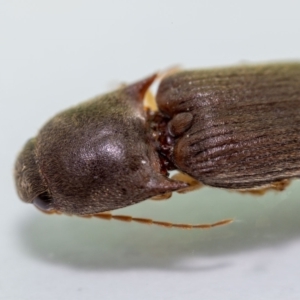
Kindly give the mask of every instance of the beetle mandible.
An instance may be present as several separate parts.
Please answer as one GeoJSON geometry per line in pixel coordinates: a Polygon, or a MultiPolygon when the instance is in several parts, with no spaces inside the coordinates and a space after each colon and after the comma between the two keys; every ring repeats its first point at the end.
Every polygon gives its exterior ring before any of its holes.
{"type": "Polygon", "coordinates": [[[95,98],[56,115],[42,128],[36,137],[29,140],[18,157],[15,166],[15,179],[18,193],[23,202],[32,203],[43,212],[85,216],[92,216],[184,228],[206,228],[226,224],[232,220],[226,220],[211,224],[194,225],[159,222],[145,219],[111,215],[108,211],[131,205],[153,197],[167,198],[171,192],[199,187],[200,183],[210,186],[259,193],[269,189],[283,190],[292,178],[300,177],[300,63],[277,63],[273,64],[250,65],[202,70],[176,72],[163,78],[158,88],[156,99],[157,110],[148,108],[143,103],[145,95],[157,74],[104,95],[95,98]],[[168,177],[170,170],[178,170],[184,174],[172,178],[168,177]]]}

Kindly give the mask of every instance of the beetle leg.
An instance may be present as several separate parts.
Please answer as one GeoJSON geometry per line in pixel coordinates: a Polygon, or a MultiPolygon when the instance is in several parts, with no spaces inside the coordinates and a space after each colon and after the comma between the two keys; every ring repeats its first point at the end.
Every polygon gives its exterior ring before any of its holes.
{"type": "MultiPolygon", "coordinates": [[[[145,108],[149,108],[153,111],[158,111],[158,109],[155,97],[153,93],[148,89],[144,97],[144,104],[145,108]]],[[[155,79],[160,81],[164,78],[173,74],[177,73],[181,68],[178,66],[173,66],[161,72],[159,72],[155,79]]]]}
{"type": "Polygon", "coordinates": [[[169,193],[166,193],[152,197],[151,196],[151,200],[155,200],[158,201],[162,200],[166,200],[172,197],[172,192],[167,192],[169,193]]]}
{"type": "Polygon", "coordinates": [[[156,79],[160,80],[160,81],[164,79],[164,78],[172,75],[182,70],[182,66],[181,68],[179,65],[176,65],[172,66],[168,68],[163,71],[159,72],[157,77],[156,79]]]}
{"type": "Polygon", "coordinates": [[[144,224],[152,225],[156,225],[164,227],[172,228],[191,229],[207,229],[215,227],[229,224],[233,222],[233,219],[228,219],[209,224],[187,224],[173,223],[160,221],[156,221],[151,219],[143,218],[138,218],[130,216],[124,215],[113,215],[109,213],[101,213],[92,215],[88,216],[90,217],[94,217],[103,219],[108,220],[114,219],[116,220],[128,222],[136,222],[144,224]]]}
{"type": "Polygon", "coordinates": [[[273,190],[277,191],[281,191],[285,190],[287,186],[291,183],[291,180],[287,179],[282,179],[284,180],[274,182],[264,186],[264,187],[257,189],[249,189],[237,190],[237,192],[244,193],[249,193],[253,195],[257,195],[259,196],[263,195],[267,192],[273,190]]]}
{"type": "Polygon", "coordinates": [[[144,107],[147,108],[145,109],[150,108],[151,111],[158,111],[158,107],[157,106],[155,97],[151,91],[151,90],[148,89],[146,92],[144,99],[144,107]]]}
{"type": "Polygon", "coordinates": [[[179,190],[175,192],[179,193],[186,193],[199,189],[204,186],[203,184],[192,177],[186,174],[179,172],[172,176],[171,179],[181,181],[186,183],[190,185],[189,186],[179,190]]]}
{"type": "MultiPolygon", "coordinates": [[[[193,178],[186,174],[179,172],[177,173],[170,178],[177,181],[185,182],[189,185],[188,187],[175,191],[178,193],[188,193],[188,192],[196,190],[202,187],[203,185],[202,183],[193,178]]],[[[169,199],[172,195],[172,193],[170,192],[152,197],[151,200],[165,200],[169,199]]]]}

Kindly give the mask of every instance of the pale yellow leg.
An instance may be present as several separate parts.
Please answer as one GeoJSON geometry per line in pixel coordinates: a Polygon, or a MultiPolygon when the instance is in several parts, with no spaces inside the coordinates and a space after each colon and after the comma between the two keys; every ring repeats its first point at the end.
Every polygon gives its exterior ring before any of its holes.
{"type": "Polygon", "coordinates": [[[145,95],[144,100],[144,107],[147,109],[148,108],[153,111],[158,111],[158,108],[156,102],[155,97],[152,92],[148,89],[145,95]]]}
{"type": "Polygon", "coordinates": [[[253,195],[257,195],[259,196],[263,195],[267,192],[272,190],[277,191],[282,191],[284,190],[290,185],[291,181],[292,180],[285,179],[283,180],[271,183],[270,184],[258,189],[252,189],[246,190],[248,189],[242,190],[236,190],[237,192],[242,193],[248,193],[253,195]]]}
{"type": "Polygon", "coordinates": [[[182,69],[179,65],[175,65],[175,66],[170,67],[166,69],[165,70],[158,73],[157,79],[160,80],[164,79],[164,78],[172,75],[177,73],[182,69]]]}
{"type": "Polygon", "coordinates": [[[199,189],[204,186],[203,184],[192,177],[186,174],[180,172],[170,177],[174,180],[176,180],[188,183],[189,185],[189,187],[176,191],[178,193],[186,193],[199,189]]]}
{"type": "Polygon", "coordinates": [[[152,197],[151,196],[151,200],[155,200],[158,201],[162,200],[166,200],[170,198],[171,198],[172,194],[172,192],[168,192],[168,193],[163,194],[152,197]]]}
{"type": "MultiPolygon", "coordinates": [[[[144,100],[144,106],[146,109],[148,108],[153,111],[158,111],[158,107],[157,106],[155,97],[152,92],[148,89],[145,95],[144,100]]],[[[181,70],[179,66],[173,66],[161,72],[160,71],[155,79],[160,81],[164,78],[171,75],[176,73],[181,70]]]]}

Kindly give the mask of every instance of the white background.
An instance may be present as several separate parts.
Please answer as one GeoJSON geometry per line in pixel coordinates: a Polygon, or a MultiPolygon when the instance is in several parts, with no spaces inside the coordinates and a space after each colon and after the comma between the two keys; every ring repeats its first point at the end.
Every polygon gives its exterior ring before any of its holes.
{"type": "Polygon", "coordinates": [[[298,1],[187,1],[132,1],[80,1],[0,0],[0,163],[1,213],[0,228],[0,299],[46,300],[61,299],[252,299],[300,299],[300,218],[299,183],[295,182],[285,193],[271,193],[263,197],[250,196],[209,188],[188,195],[174,196],[169,200],[160,202],[148,201],[122,211],[137,216],[179,222],[211,222],[234,216],[236,221],[232,225],[205,231],[197,230],[187,231],[111,221],[89,220],[72,217],[43,215],[31,206],[19,201],[14,189],[12,174],[15,157],[27,139],[33,136],[45,121],[59,111],[97,94],[107,91],[120,82],[131,82],[154,72],[179,64],[186,68],[193,68],[275,60],[296,60],[300,58],[300,7],[298,1]]]}

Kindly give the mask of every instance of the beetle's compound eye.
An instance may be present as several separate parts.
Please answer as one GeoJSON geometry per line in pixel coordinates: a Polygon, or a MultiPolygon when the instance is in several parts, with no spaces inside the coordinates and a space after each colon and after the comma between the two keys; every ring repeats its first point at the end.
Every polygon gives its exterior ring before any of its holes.
{"type": "Polygon", "coordinates": [[[33,200],[33,205],[34,203],[35,207],[42,211],[46,213],[50,213],[54,212],[54,210],[52,204],[53,201],[51,197],[48,192],[44,192],[38,196],[33,200]]]}

